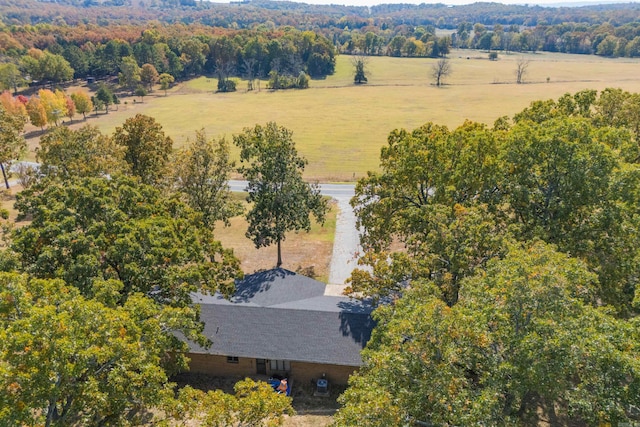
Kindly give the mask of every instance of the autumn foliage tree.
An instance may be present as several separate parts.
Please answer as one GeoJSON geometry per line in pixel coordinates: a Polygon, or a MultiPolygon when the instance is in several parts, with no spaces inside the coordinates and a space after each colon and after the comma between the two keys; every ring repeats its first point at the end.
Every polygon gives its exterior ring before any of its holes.
{"type": "Polygon", "coordinates": [[[144,184],[160,185],[164,182],[173,143],[170,137],[165,135],[161,125],[151,117],[138,114],[134,117],[126,120],[122,126],[116,128],[113,136],[114,142],[125,149],[125,159],[132,175],[137,176],[144,184]]]}
{"type": "Polygon", "coordinates": [[[82,91],[78,91],[71,94],[70,96],[74,103],[76,111],[82,115],[86,120],[86,114],[91,112],[93,109],[93,105],[90,97],[86,92],[82,91]]]}
{"type": "Polygon", "coordinates": [[[145,85],[146,89],[150,92],[153,90],[153,86],[159,79],[159,74],[155,67],[151,64],[147,64],[142,65],[140,72],[140,79],[142,84],[145,85]]]}
{"type": "Polygon", "coordinates": [[[45,108],[42,102],[38,97],[32,96],[26,105],[27,113],[29,117],[31,124],[42,129],[47,123],[47,116],[45,108]]]}
{"type": "Polygon", "coordinates": [[[88,177],[102,177],[123,172],[125,168],[123,148],[116,145],[108,136],[101,134],[96,127],[87,125],[77,130],[73,130],[67,127],[60,127],[56,128],[42,137],[36,152],[36,158],[40,164],[40,172],[48,177],[66,180],[88,177]]]}
{"type": "Polygon", "coordinates": [[[19,159],[26,150],[26,142],[22,134],[26,121],[24,116],[21,112],[13,114],[6,110],[4,106],[0,104],[0,165],[5,183],[6,188],[9,188],[9,183],[7,177],[7,171],[4,166],[8,167],[11,161],[19,159]]]}

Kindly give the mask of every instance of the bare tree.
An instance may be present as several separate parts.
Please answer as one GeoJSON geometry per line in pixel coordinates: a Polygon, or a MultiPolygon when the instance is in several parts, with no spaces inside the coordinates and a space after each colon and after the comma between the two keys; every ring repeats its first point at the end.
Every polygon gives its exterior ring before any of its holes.
{"type": "Polygon", "coordinates": [[[515,72],[516,76],[516,82],[517,84],[521,84],[525,82],[525,79],[527,72],[529,64],[529,60],[527,60],[523,58],[519,58],[516,63],[517,67],[515,72]]]}
{"type": "Polygon", "coordinates": [[[451,66],[448,58],[444,57],[435,62],[432,67],[431,74],[434,79],[437,87],[438,86],[442,85],[444,78],[451,74],[452,70],[451,71],[451,66]]]}
{"type": "Polygon", "coordinates": [[[243,60],[243,69],[245,77],[248,82],[248,86],[247,90],[250,91],[254,89],[254,82],[256,78],[256,66],[258,63],[255,58],[248,58],[243,60]]]}

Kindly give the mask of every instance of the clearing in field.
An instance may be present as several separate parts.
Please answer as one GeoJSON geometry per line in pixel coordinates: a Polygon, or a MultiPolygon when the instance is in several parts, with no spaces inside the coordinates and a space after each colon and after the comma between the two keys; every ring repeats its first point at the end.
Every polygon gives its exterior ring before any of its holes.
{"type": "Polygon", "coordinates": [[[272,121],[293,130],[298,151],[310,161],[305,173],[307,178],[325,181],[352,181],[377,168],[380,148],[384,145],[389,132],[397,128],[413,129],[429,121],[456,127],[466,119],[492,124],[499,116],[510,116],[526,107],[531,101],[541,99],[556,99],[565,93],[589,88],[599,90],[609,87],[617,87],[633,92],[640,92],[640,81],[637,77],[640,61],[636,59],[611,59],[594,56],[545,53],[531,54],[500,54],[497,61],[489,61],[487,52],[455,50],[449,55],[452,71],[442,87],[435,87],[430,76],[435,59],[371,57],[368,63],[368,84],[355,86],[353,82],[353,67],[349,56],[339,56],[335,74],[323,80],[313,80],[307,90],[270,91],[266,89],[266,82],[262,82],[260,91],[247,92],[245,82],[239,82],[237,93],[215,94],[216,79],[203,77],[179,85],[166,96],[158,89],[142,103],[125,97],[117,112],[92,117],[86,121],[98,125],[103,132],[111,133],[129,117],[141,113],[155,117],[179,147],[194,136],[195,130],[204,128],[209,136],[230,138],[244,128],[272,121]],[[516,62],[523,57],[530,62],[522,84],[516,84],[516,62]]]}

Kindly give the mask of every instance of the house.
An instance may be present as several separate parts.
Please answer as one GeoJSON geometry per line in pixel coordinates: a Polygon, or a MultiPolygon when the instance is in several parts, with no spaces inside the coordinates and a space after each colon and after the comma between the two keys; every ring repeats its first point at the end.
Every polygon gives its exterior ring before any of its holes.
{"type": "Polygon", "coordinates": [[[208,350],[190,342],[191,372],[222,376],[284,375],[305,382],[325,376],[331,383],[346,384],[349,376],[362,364],[360,353],[370,338],[374,323],[370,315],[373,308],[368,303],[343,297],[324,296],[326,284],[281,268],[250,274],[236,283],[236,292],[229,301],[218,294],[213,295],[193,294],[193,301],[201,305],[201,319],[205,324],[204,333],[213,343],[208,350]]]}

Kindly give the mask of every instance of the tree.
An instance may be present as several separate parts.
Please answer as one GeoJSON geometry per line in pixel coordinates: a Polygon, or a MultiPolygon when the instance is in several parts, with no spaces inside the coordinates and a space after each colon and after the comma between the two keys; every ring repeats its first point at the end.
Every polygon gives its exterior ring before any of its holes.
{"type": "Polygon", "coordinates": [[[176,191],[193,209],[202,214],[202,219],[205,227],[213,230],[216,221],[222,221],[228,225],[229,219],[242,211],[242,206],[232,198],[228,185],[230,173],[235,169],[235,164],[230,161],[230,148],[225,139],[213,140],[207,140],[204,130],[196,132],[196,139],[184,149],[177,153],[174,161],[173,180],[176,187],[176,191]]]}
{"type": "Polygon", "coordinates": [[[226,426],[230,425],[263,427],[283,425],[285,415],[291,415],[295,413],[291,405],[291,399],[283,394],[274,393],[270,385],[265,382],[257,382],[247,378],[234,385],[235,395],[226,394],[219,390],[204,392],[192,388],[188,386],[180,391],[177,398],[166,407],[166,413],[178,415],[171,418],[195,420],[203,425],[226,426]]]}
{"type": "Polygon", "coordinates": [[[59,178],[65,180],[87,177],[101,177],[111,174],[115,174],[124,170],[123,151],[122,147],[116,146],[110,138],[101,134],[97,128],[88,125],[76,130],[72,130],[67,127],[58,127],[41,138],[39,146],[36,151],[36,158],[41,165],[40,172],[46,176],[59,178]]]}
{"type": "Polygon", "coordinates": [[[314,216],[316,221],[323,222],[328,208],[327,202],[322,198],[317,184],[309,184],[303,181],[302,173],[307,162],[297,154],[291,131],[271,121],[264,126],[257,125],[253,128],[246,128],[242,134],[234,136],[234,144],[241,149],[240,160],[248,165],[240,167],[240,171],[248,181],[248,201],[253,204],[247,215],[249,226],[246,236],[252,240],[257,248],[268,246],[276,242],[278,250],[277,266],[282,266],[281,243],[285,238],[288,231],[310,230],[310,215],[314,216]]]}
{"type": "Polygon", "coordinates": [[[134,117],[127,119],[122,127],[117,127],[113,136],[114,142],[125,149],[125,158],[131,174],[140,178],[143,183],[153,185],[160,185],[164,180],[168,165],[169,156],[172,150],[173,140],[165,135],[161,125],[154,120],[154,118],[138,114],[134,117]]]}
{"type": "Polygon", "coordinates": [[[146,63],[141,67],[140,74],[140,79],[150,93],[153,89],[153,85],[157,82],[159,78],[159,74],[154,65],[146,63]]]}
{"type": "Polygon", "coordinates": [[[344,406],[335,416],[336,426],[379,426],[412,424],[421,425],[539,425],[543,419],[553,425],[567,425],[568,421],[582,425],[628,421],[640,401],[640,370],[636,362],[640,351],[637,324],[615,318],[606,311],[593,307],[597,279],[582,262],[559,253],[539,241],[525,246],[511,245],[505,258],[491,260],[485,270],[463,281],[459,302],[450,308],[440,300],[437,288],[424,283],[407,290],[402,298],[378,309],[374,315],[378,324],[363,354],[363,368],[349,379],[350,387],[339,399],[344,406]]]}
{"type": "Polygon", "coordinates": [[[444,78],[450,75],[452,70],[451,71],[451,66],[448,58],[444,57],[439,59],[436,63],[432,65],[431,74],[435,81],[437,87],[444,83],[443,82],[444,78]]]}
{"type": "Polygon", "coordinates": [[[140,97],[141,98],[141,102],[143,102],[144,96],[148,95],[147,94],[147,91],[143,85],[138,85],[136,88],[134,93],[135,95],[140,97]]]}
{"type": "Polygon", "coordinates": [[[26,124],[28,117],[25,105],[26,98],[22,97],[15,97],[10,94],[9,91],[3,91],[0,95],[0,106],[2,106],[9,115],[15,116],[18,120],[23,122],[23,124],[26,124]]]}
{"type": "Polygon", "coordinates": [[[167,91],[168,89],[175,80],[173,76],[169,74],[165,73],[164,73],[159,76],[160,88],[165,91],[165,96],[167,95],[167,91]]]}
{"type": "Polygon", "coordinates": [[[5,168],[11,161],[19,158],[26,150],[27,146],[22,134],[26,121],[23,115],[11,114],[0,104],[0,165],[7,190],[9,186],[6,174],[5,168]]]}
{"type": "Polygon", "coordinates": [[[362,84],[368,81],[366,74],[368,73],[367,66],[368,61],[366,57],[362,55],[352,57],[351,61],[354,68],[354,84],[362,84]]]}
{"type": "Polygon", "coordinates": [[[0,64],[0,89],[5,90],[9,90],[13,89],[15,95],[17,93],[18,87],[24,83],[24,79],[21,74],[18,66],[12,63],[7,63],[3,64],[0,64]]]}
{"type": "Polygon", "coordinates": [[[95,94],[95,98],[98,102],[92,100],[93,104],[97,107],[99,102],[104,107],[107,114],[109,110],[109,105],[113,104],[114,100],[114,94],[105,84],[101,84],[95,94]]]}
{"type": "Polygon", "coordinates": [[[510,239],[505,220],[494,207],[498,202],[496,190],[501,172],[497,159],[499,140],[491,129],[477,123],[467,122],[452,132],[445,127],[429,123],[413,131],[397,130],[389,135],[387,145],[381,151],[380,172],[371,172],[357,183],[352,202],[359,226],[362,230],[361,243],[365,252],[360,263],[369,267],[352,273],[351,290],[354,294],[364,295],[379,299],[401,295],[408,280],[422,278],[431,280],[439,287],[442,299],[449,305],[455,304],[458,298],[457,293],[461,280],[485,265],[488,260],[501,254],[504,241],[510,239]],[[390,254],[393,242],[402,244],[405,250],[390,254]]]}
{"type": "Polygon", "coordinates": [[[607,126],[595,128],[587,118],[564,116],[557,108],[553,114],[540,111],[540,117],[549,117],[536,123],[523,113],[507,135],[501,155],[501,162],[508,170],[500,187],[517,227],[519,240],[538,238],[557,245],[560,250],[582,258],[599,275],[599,297],[603,304],[608,304],[621,315],[625,316],[634,311],[631,306],[636,290],[635,278],[640,272],[635,261],[640,234],[636,232],[638,220],[635,214],[636,192],[640,187],[637,164],[626,163],[627,152],[633,146],[631,134],[623,129],[613,129],[607,126]]]}
{"type": "Polygon", "coordinates": [[[31,124],[42,129],[47,123],[47,114],[44,106],[41,101],[38,97],[32,96],[29,100],[26,106],[27,111],[31,124]]]}
{"type": "Polygon", "coordinates": [[[516,78],[516,82],[517,84],[521,84],[525,83],[525,78],[527,74],[530,61],[527,60],[523,58],[519,58],[516,63],[516,68],[515,72],[516,78]]]}
{"type": "Polygon", "coordinates": [[[244,73],[244,75],[247,80],[247,90],[251,92],[254,88],[254,82],[256,78],[256,73],[257,75],[256,69],[258,65],[257,59],[251,57],[249,58],[245,58],[243,62],[242,68],[244,73]]]}
{"type": "Polygon", "coordinates": [[[73,100],[70,96],[65,95],[66,109],[66,115],[70,120],[70,122],[72,122],[76,112],[76,109],[75,104],[73,100]]]}
{"type": "Polygon", "coordinates": [[[47,89],[42,89],[38,91],[38,95],[45,110],[47,118],[47,122],[56,126],[58,125],[58,120],[67,115],[67,103],[65,94],[59,90],[53,92],[47,89]]]}
{"type": "Polygon", "coordinates": [[[70,96],[74,103],[76,111],[82,115],[86,120],[86,113],[90,113],[93,108],[93,105],[89,96],[86,92],[82,91],[78,91],[71,94],[70,96]]]}
{"type": "MultiPolygon", "coordinates": [[[[30,216],[33,222],[12,232],[10,248],[19,270],[37,278],[50,279],[57,278],[78,289],[86,298],[107,298],[115,304],[122,305],[135,294],[141,293],[161,304],[185,309],[185,316],[191,316],[191,292],[198,291],[208,293],[219,291],[226,294],[232,290],[234,279],[241,275],[238,260],[218,242],[214,240],[211,231],[198,226],[192,210],[177,200],[163,197],[160,191],[131,178],[117,175],[110,178],[75,178],[64,182],[48,180],[21,192],[16,203],[20,218],[30,216]]],[[[205,344],[205,340],[196,329],[188,338],[205,344]]]]}
{"type": "Polygon", "coordinates": [[[54,83],[59,83],[73,79],[74,70],[71,67],[68,62],[63,56],[49,53],[46,50],[40,59],[38,65],[42,80],[48,80],[54,83]]]}
{"type": "Polygon", "coordinates": [[[217,88],[218,92],[234,92],[236,89],[236,84],[230,77],[235,65],[232,60],[228,60],[216,59],[216,65],[215,69],[218,77],[217,88]]]}
{"type": "Polygon", "coordinates": [[[122,87],[128,89],[132,94],[136,87],[140,84],[141,80],[141,70],[133,56],[129,56],[122,59],[120,66],[120,72],[118,75],[119,82],[122,87]]]}
{"type": "Polygon", "coordinates": [[[172,384],[168,382],[168,362],[172,359],[183,367],[186,362],[183,355],[186,345],[174,339],[170,331],[190,333],[197,325],[194,316],[189,317],[185,311],[160,306],[139,294],[132,295],[122,306],[116,307],[110,301],[83,297],[78,290],[58,280],[39,280],[13,273],[0,273],[0,293],[2,300],[0,314],[0,351],[3,361],[0,380],[0,399],[3,409],[0,413],[0,425],[42,425],[46,426],[85,425],[144,425],[151,416],[152,409],[173,398],[172,384]],[[172,350],[172,358],[166,356],[172,350]]]}

